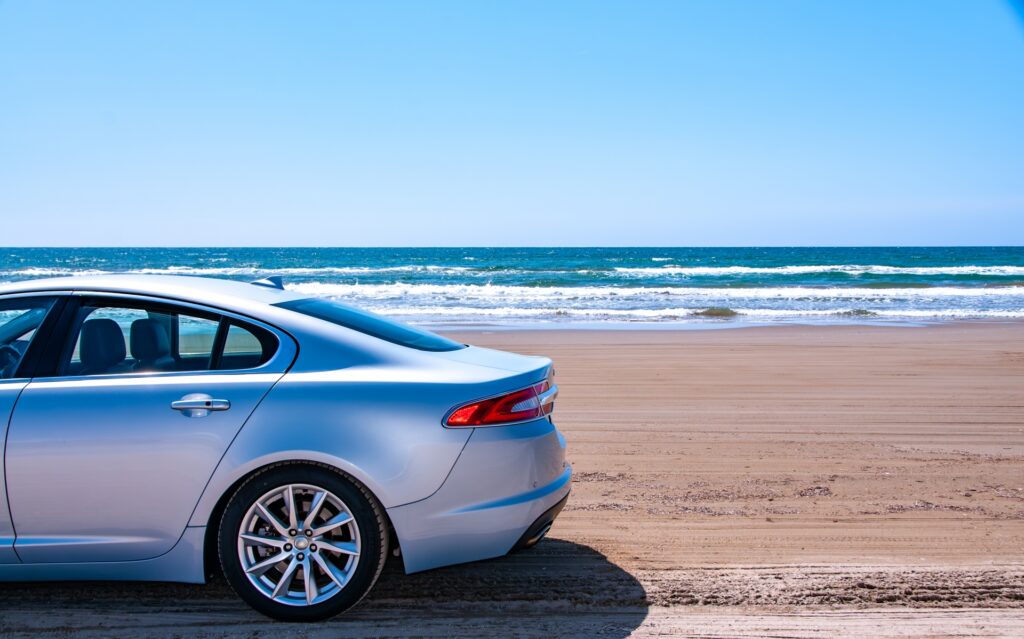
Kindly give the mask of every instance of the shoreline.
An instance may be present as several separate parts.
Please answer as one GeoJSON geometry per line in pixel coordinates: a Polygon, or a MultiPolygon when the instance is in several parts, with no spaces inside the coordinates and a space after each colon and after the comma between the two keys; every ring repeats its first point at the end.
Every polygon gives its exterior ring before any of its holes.
{"type": "Polygon", "coordinates": [[[936,328],[962,326],[985,326],[1024,325],[1024,319],[1014,318],[997,319],[975,318],[958,319],[916,320],[861,320],[806,322],[786,321],[764,322],[745,322],[741,320],[717,320],[711,319],[688,322],[598,322],[591,323],[576,322],[561,324],[557,323],[471,324],[441,324],[415,323],[418,327],[445,334],[461,333],[494,332],[510,333],[519,332],[575,332],[594,333],[609,332],[613,333],[634,332],[686,332],[763,329],[875,328],[936,328]]]}

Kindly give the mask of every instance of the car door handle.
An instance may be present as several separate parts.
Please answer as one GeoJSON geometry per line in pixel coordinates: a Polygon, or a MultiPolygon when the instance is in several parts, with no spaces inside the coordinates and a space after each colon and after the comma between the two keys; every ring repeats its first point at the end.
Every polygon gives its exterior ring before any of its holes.
{"type": "Polygon", "coordinates": [[[180,399],[171,402],[170,407],[174,410],[181,411],[184,416],[189,417],[203,417],[207,415],[212,411],[224,411],[230,409],[231,405],[229,400],[223,399],[217,399],[205,394],[196,393],[186,395],[180,399]]]}

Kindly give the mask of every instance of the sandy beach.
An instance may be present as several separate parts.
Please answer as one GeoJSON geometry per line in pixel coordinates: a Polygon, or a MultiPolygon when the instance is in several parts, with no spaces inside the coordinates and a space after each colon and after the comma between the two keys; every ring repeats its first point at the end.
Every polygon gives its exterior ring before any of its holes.
{"type": "Polygon", "coordinates": [[[297,636],[582,636],[845,637],[1024,636],[1024,323],[961,322],[927,327],[795,326],[699,331],[483,331],[458,334],[469,343],[553,357],[561,393],[554,417],[566,435],[576,475],[571,500],[546,541],[529,551],[496,560],[405,577],[394,560],[370,598],[349,616],[316,626],[292,627],[268,623],[235,598],[222,581],[206,586],[130,584],[0,584],[0,637],[192,636],[225,637],[297,636]]]}

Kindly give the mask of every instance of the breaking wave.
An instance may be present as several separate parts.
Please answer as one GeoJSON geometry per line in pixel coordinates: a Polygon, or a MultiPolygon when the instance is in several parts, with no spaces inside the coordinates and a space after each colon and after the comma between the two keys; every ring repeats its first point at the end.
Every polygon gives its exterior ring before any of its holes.
{"type": "Polygon", "coordinates": [[[687,267],[668,265],[660,267],[618,267],[613,270],[619,274],[641,277],[662,277],[666,275],[699,276],[763,275],[802,275],[820,273],[841,273],[849,275],[918,275],[922,276],[937,275],[959,276],[968,275],[999,276],[1024,276],[1024,266],[955,266],[911,267],[876,265],[857,265],[837,264],[835,265],[804,265],[769,267],[723,266],[716,267],[702,266],[687,267]]]}
{"type": "Polygon", "coordinates": [[[588,286],[566,287],[543,287],[467,284],[420,284],[399,282],[390,284],[348,284],[310,282],[286,285],[289,289],[315,296],[342,298],[355,297],[370,299],[405,298],[420,296],[442,297],[455,300],[465,298],[491,299],[500,298],[509,301],[525,301],[547,299],[577,300],[584,299],[666,297],[752,299],[884,299],[959,297],[1016,297],[1024,303],[1024,290],[1020,287],[943,287],[886,289],[845,287],[815,288],[811,287],[719,288],[684,287],[604,287],[588,286]]]}
{"type": "Polygon", "coordinates": [[[0,282],[47,277],[120,273],[217,277],[248,281],[271,275],[283,275],[287,288],[305,295],[330,297],[419,323],[500,323],[701,322],[733,323],[786,321],[861,322],[973,318],[1014,319],[1024,317],[1024,249],[1018,247],[870,248],[805,247],[801,248],[447,248],[419,249],[271,248],[0,248],[0,282]]]}

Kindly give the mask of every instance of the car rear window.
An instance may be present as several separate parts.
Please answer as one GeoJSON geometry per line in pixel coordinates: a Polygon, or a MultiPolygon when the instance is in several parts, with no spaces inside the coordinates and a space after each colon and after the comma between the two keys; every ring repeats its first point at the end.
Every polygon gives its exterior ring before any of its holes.
{"type": "Polygon", "coordinates": [[[464,345],[431,332],[394,321],[369,312],[357,309],[331,300],[318,298],[310,298],[277,304],[277,306],[326,321],[396,344],[424,351],[450,351],[466,348],[464,345]]]}

